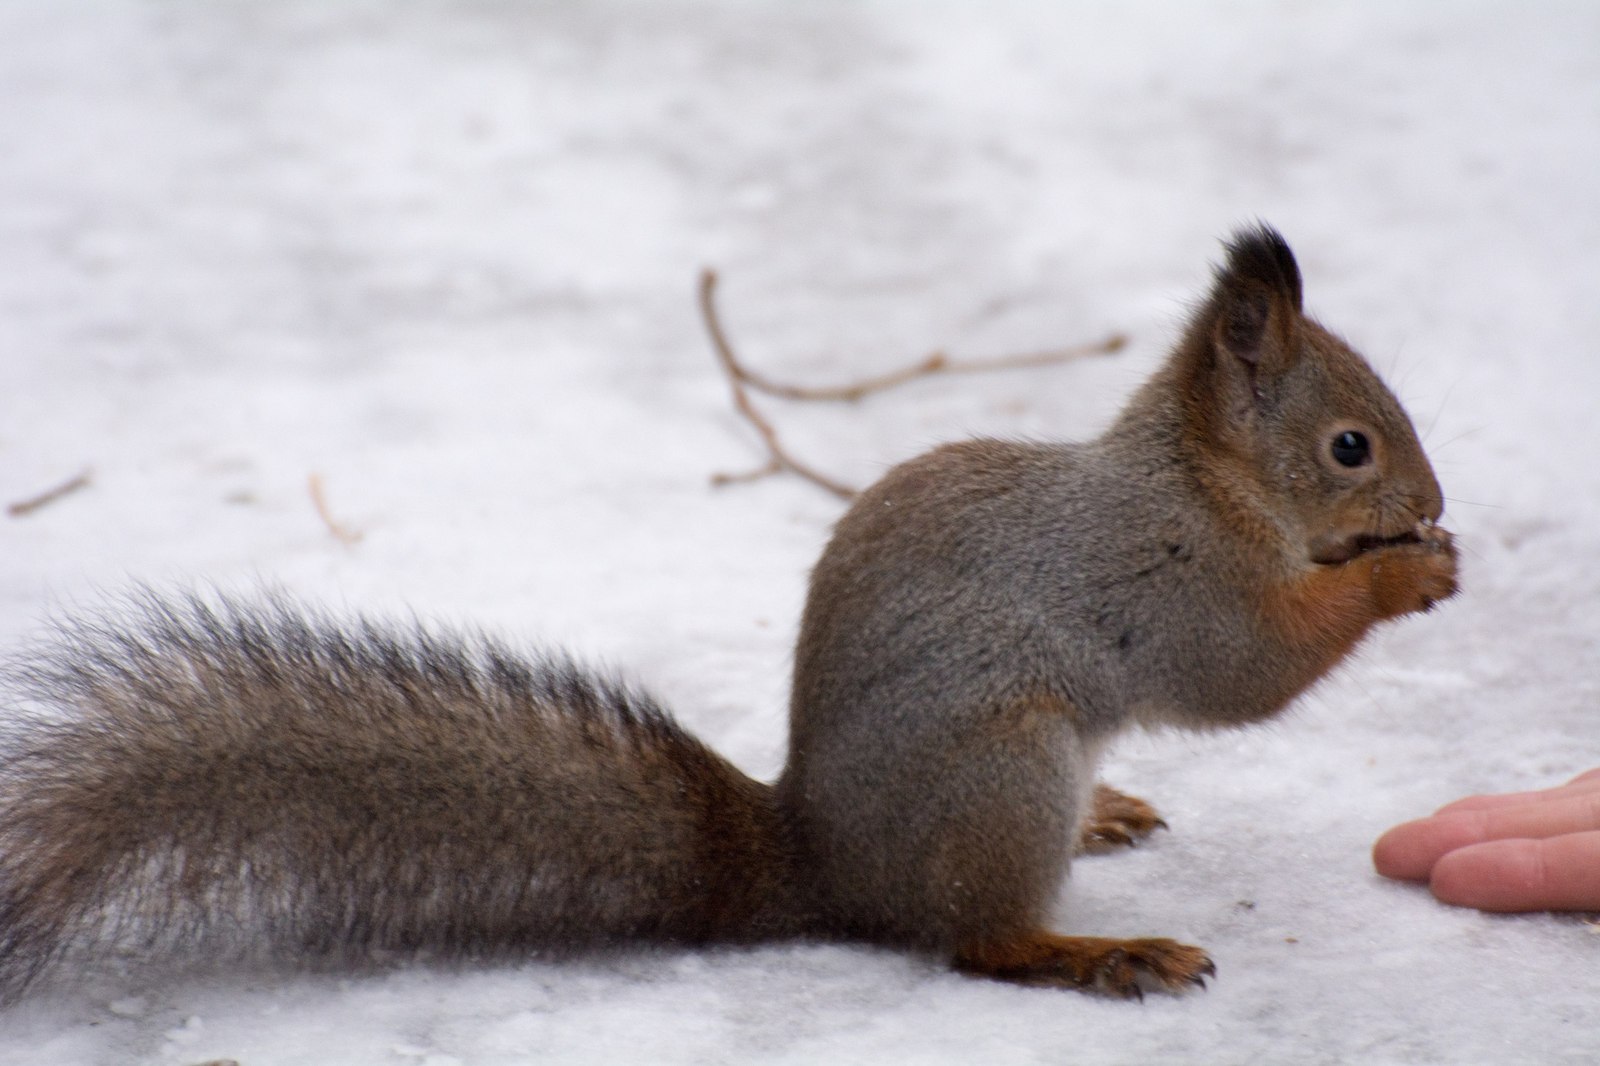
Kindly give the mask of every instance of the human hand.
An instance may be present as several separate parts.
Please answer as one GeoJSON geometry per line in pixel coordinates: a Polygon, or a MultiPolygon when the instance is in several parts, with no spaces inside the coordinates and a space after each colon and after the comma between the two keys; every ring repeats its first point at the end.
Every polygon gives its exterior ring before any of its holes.
{"type": "Polygon", "coordinates": [[[1562,786],[1540,791],[1470,797],[1447,805],[1430,817],[1399,825],[1385,833],[1374,846],[1373,859],[1378,873],[1390,878],[1428,882],[1432,893],[1443,902],[1489,911],[1600,910],[1600,769],[1595,769],[1562,786]]]}

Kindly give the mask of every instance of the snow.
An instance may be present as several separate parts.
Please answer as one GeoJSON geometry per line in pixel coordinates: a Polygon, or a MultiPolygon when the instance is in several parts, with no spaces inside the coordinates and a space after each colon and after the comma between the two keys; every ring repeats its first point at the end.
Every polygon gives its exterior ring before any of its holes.
{"type": "Polygon", "coordinates": [[[840,504],[794,478],[713,490],[709,475],[759,465],[759,442],[733,413],[694,308],[697,271],[717,267],[727,327],[748,361],[788,381],[842,381],[942,350],[970,356],[1044,349],[1127,331],[1125,352],[1052,370],[942,379],[841,408],[762,402],[798,455],[857,485],[933,443],[975,433],[1076,437],[1096,432],[1163,355],[1229,229],[1259,216],[1282,228],[1301,257],[1310,309],[1367,353],[1409,405],[1434,457],[1465,556],[1465,594],[1433,614],[1393,625],[1280,721],[1241,734],[1133,736],[1109,755],[1106,778],[1155,802],[1173,827],[1133,852],[1078,863],[1058,909],[1066,931],[1175,937],[1208,947],[1220,972],[1206,993],[1128,1003],[971,981],[890,951],[811,945],[447,968],[415,963],[372,973],[101,974],[0,1013],[0,1061],[56,1064],[681,1062],[1552,1063],[1594,1061],[1600,937],[1582,916],[1486,917],[1375,877],[1367,853],[1379,831],[1467,792],[1542,787],[1597,764],[1600,378],[1600,10],[1590,3],[1206,4],[571,2],[17,3],[0,6],[0,359],[0,501],[20,501],[89,468],[90,487],[0,524],[0,645],[24,642],[51,617],[135,584],[281,587],[320,605],[465,623],[619,666],[663,695],[687,724],[755,775],[781,765],[786,675],[806,575],[840,504]],[[310,476],[358,543],[337,541],[310,502],[310,476]]]}

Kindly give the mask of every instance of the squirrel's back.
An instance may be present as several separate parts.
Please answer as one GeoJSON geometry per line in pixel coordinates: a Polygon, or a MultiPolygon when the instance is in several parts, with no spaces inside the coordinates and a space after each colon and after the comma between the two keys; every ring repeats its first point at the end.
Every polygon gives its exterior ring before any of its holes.
{"type": "Polygon", "coordinates": [[[7,999],[53,961],[121,947],[204,949],[207,954],[327,955],[358,959],[393,948],[449,956],[646,940],[686,942],[764,937],[796,932],[797,917],[772,794],[682,730],[648,697],[557,658],[526,660],[487,640],[359,625],[343,627],[275,601],[249,606],[144,598],[126,623],[68,627],[56,648],[35,657],[22,671],[30,703],[13,716],[0,783],[0,995],[7,999]]]}

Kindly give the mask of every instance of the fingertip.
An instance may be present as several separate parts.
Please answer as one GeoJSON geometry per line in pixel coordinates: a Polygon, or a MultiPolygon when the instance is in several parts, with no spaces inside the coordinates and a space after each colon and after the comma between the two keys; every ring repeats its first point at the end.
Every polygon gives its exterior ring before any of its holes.
{"type": "Polygon", "coordinates": [[[1387,878],[1411,881],[1426,881],[1438,855],[1427,844],[1429,832],[1428,819],[1401,824],[1382,834],[1372,848],[1372,861],[1377,872],[1387,878]]]}
{"type": "Polygon", "coordinates": [[[1374,865],[1381,875],[1401,880],[1427,881],[1440,858],[1460,848],[1485,840],[1485,817],[1480,813],[1467,811],[1435,816],[1404,823],[1389,830],[1376,842],[1373,852],[1374,865]]]}

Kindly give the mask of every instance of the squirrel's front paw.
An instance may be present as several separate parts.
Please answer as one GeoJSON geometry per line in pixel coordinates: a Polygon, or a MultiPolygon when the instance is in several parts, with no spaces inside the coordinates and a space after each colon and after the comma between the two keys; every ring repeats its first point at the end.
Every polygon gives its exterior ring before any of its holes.
{"type": "Polygon", "coordinates": [[[1416,530],[1416,540],[1382,547],[1369,553],[1372,587],[1380,613],[1390,617],[1413,612],[1430,610],[1437,602],[1454,596],[1459,589],[1457,578],[1458,558],[1452,535],[1446,530],[1430,523],[1425,523],[1416,530]]]}
{"type": "Polygon", "coordinates": [[[1091,808],[1080,829],[1076,852],[1082,854],[1099,854],[1134,845],[1157,829],[1167,828],[1166,824],[1153,807],[1144,801],[1101,783],[1096,785],[1091,808]]]}

